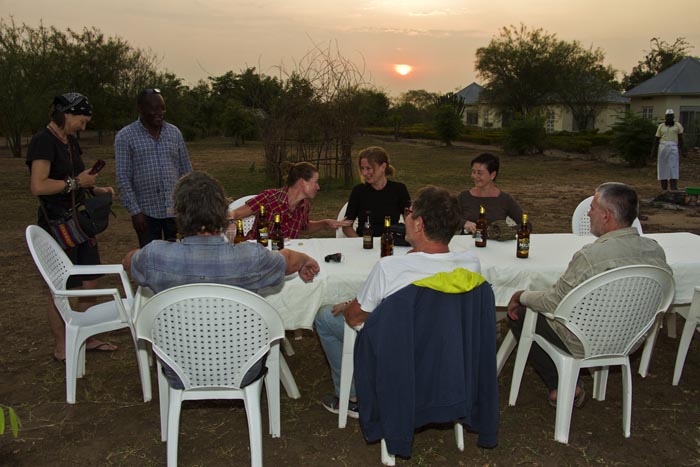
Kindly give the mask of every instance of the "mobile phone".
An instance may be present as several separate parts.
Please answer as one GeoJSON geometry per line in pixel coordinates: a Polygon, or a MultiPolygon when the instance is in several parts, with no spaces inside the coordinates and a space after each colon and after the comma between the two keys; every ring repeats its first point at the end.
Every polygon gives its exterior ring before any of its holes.
{"type": "Polygon", "coordinates": [[[92,168],[90,172],[89,171],[90,175],[94,175],[98,173],[105,167],[106,163],[104,160],[98,159],[95,163],[92,168]]]}

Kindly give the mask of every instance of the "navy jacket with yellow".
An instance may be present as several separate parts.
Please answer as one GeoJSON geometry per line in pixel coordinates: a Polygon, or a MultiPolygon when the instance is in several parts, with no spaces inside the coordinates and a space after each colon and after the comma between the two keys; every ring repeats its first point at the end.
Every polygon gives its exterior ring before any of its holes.
{"type": "Polygon", "coordinates": [[[406,457],[410,455],[415,429],[427,424],[459,421],[468,428],[479,433],[477,445],[489,448],[496,447],[499,415],[496,357],[495,303],[492,287],[478,274],[461,269],[461,274],[443,273],[410,285],[387,297],[369,316],[357,337],[354,354],[354,373],[362,431],[369,442],[385,439],[390,453],[406,457]]]}

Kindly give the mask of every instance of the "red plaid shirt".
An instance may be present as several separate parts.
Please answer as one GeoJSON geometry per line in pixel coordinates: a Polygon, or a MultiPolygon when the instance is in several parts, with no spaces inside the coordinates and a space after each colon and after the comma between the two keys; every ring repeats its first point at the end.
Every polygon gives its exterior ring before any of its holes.
{"type": "MultiPolygon", "coordinates": [[[[265,213],[268,223],[273,224],[275,214],[280,214],[281,220],[281,227],[285,238],[296,239],[301,231],[305,229],[309,222],[310,210],[310,202],[305,198],[296,209],[290,210],[288,203],[288,187],[277,189],[268,189],[251,199],[245,202],[255,213],[259,213],[261,204],[265,206],[265,213]]],[[[255,226],[249,231],[248,236],[251,239],[255,238],[257,230],[257,218],[255,226]]]]}

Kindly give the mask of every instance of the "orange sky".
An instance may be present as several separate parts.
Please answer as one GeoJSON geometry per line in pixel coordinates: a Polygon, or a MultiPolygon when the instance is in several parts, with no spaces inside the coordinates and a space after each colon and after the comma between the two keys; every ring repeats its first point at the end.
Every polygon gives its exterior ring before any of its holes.
{"type": "Polygon", "coordinates": [[[700,12],[699,0],[677,0],[663,4],[646,0],[560,0],[556,2],[537,0],[491,0],[484,2],[461,0],[345,1],[319,2],[315,0],[159,0],[143,1],[63,0],[59,2],[44,0],[0,0],[0,11],[6,21],[11,16],[36,28],[40,21],[59,28],[94,26],[109,35],[118,35],[137,47],[149,49],[161,59],[161,66],[192,83],[200,79],[254,66],[264,73],[275,75],[280,64],[289,71],[315,44],[335,43],[343,55],[365,70],[365,77],[394,97],[411,88],[445,92],[459,89],[478,79],[473,68],[476,49],[487,44],[502,26],[523,23],[531,27],[540,27],[567,40],[578,40],[586,46],[599,47],[606,51],[607,62],[617,69],[629,72],[648,48],[650,37],[659,37],[669,42],[682,35],[695,47],[690,53],[700,56],[700,29],[696,25],[700,12]],[[413,65],[413,70],[408,76],[399,76],[394,70],[395,63],[413,65]]]}

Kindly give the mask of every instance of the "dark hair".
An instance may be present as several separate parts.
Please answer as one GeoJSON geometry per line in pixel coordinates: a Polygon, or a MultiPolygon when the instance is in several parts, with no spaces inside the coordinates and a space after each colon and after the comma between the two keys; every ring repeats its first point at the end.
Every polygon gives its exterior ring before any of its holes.
{"type": "Polygon", "coordinates": [[[222,186],[216,179],[203,172],[192,172],[181,177],[177,183],[173,193],[174,207],[176,214],[176,220],[179,233],[184,236],[190,236],[205,232],[214,234],[223,230],[227,225],[227,215],[228,203],[222,186]]]}
{"type": "Polygon", "coordinates": [[[393,166],[389,164],[389,159],[388,154],[384,148],[376,146],[370,146],[360,151],[358,155],[358,167],[362,159],[366,159],[371,162],[377,165],[386,164],[385,175],[390,176],[395,174],[395,170],[393,166]]]}
{"type": "MultiPolygon", "coordinates": [[[[486,165],[489,173],[498,172],[500,165],[499,158],[491,153],[483,153],[471,160],[471,167],[476,163],[486,165]]],[[[497,174],[494,178],[494,182],[497,176],[497,174]]]]}
{"type": "Polygon", "coordinates": [[[56,124],[59,128],[63,128],[65,125],[65,119],[66,121],[65,113],[56,109],[53,105],[51,108],[50,115],[50,120],[56,124]]]}
{"type": "Polygon", "coordinates": [[[631,226],[634,221],[638,216],[638,197],[636,191],[626,184],[614,182],[608,182],[600,185],[596,190],[599,195],[598,200],[602,207],[609,209],[619,224],[627,226],[631,226]]]}
{"type": "Polygon", "coordinates": [[[290,187],[294,185],[299,179],[303,179],[308,182],[318,171],[316,167],[312,164],[307,162],[299,162],[294,164],[290,167],[287,179],[287,186],[290,187]]]}
{"type": "Polygon", "coordinates": [[[448,244],[454,235],[462,225],[460,206],[457,197],[446,189],[431,185],[427,185],[419,190],[413,202],[413,211],[412,216],[417,217],[422,217],[426,236],[431,240],[446,244],[448,244]]]}

